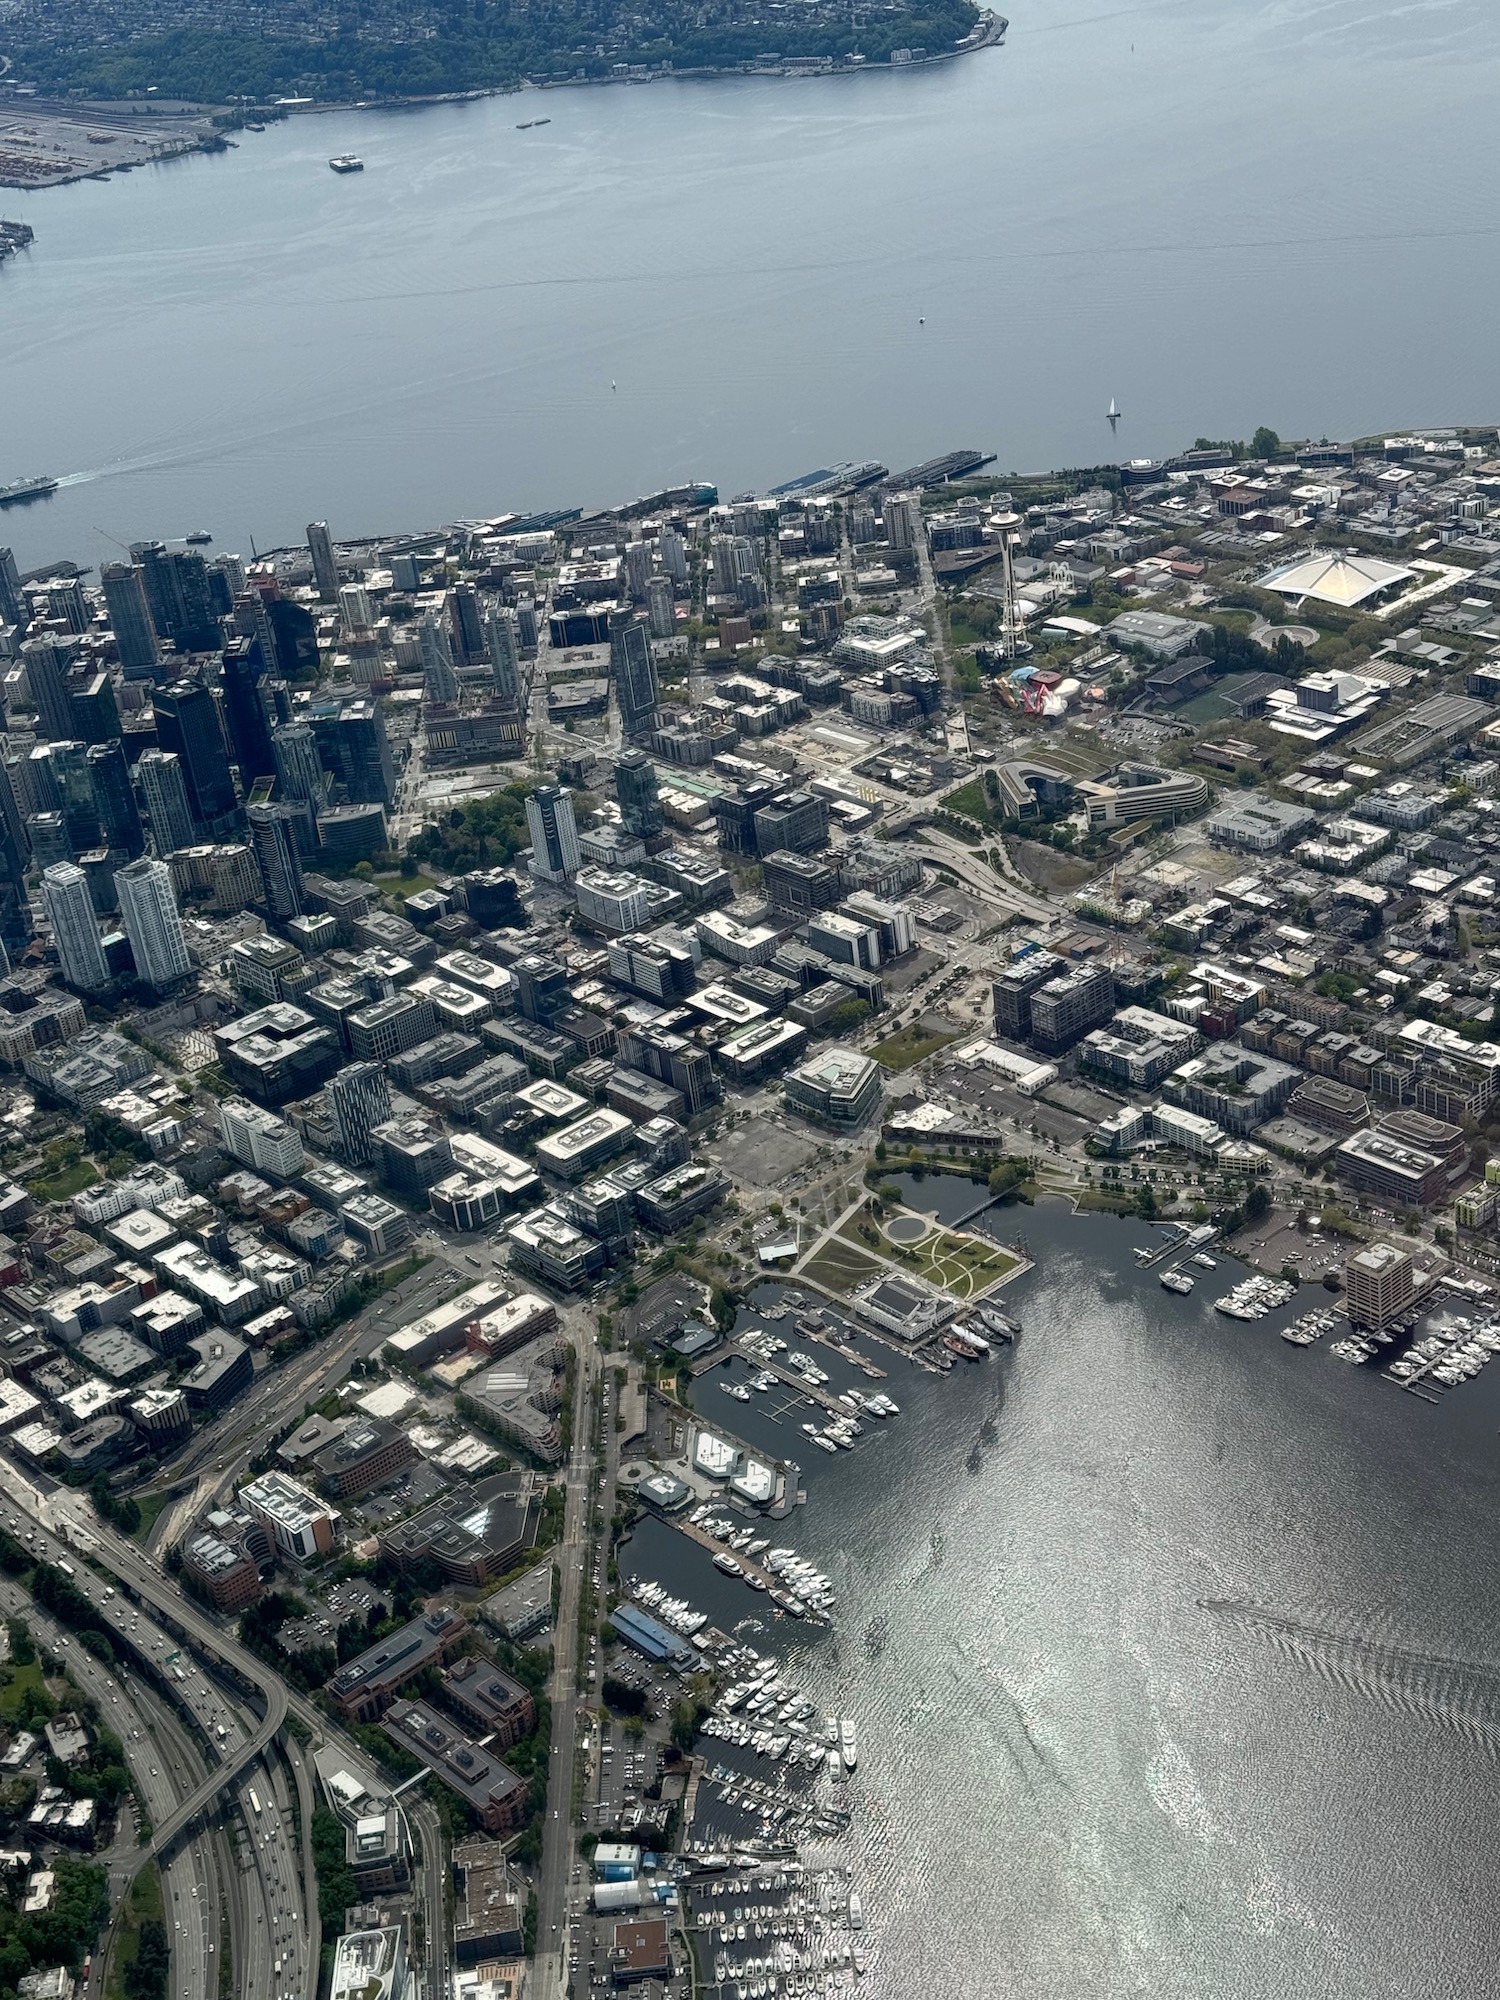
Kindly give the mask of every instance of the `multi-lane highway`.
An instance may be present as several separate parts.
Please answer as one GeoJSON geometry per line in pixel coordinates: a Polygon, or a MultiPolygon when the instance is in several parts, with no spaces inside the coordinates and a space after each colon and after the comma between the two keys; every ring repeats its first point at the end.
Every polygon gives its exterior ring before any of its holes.
{"type": "Polygon", "coordinates": [[[151,1821],[150,1846],[162,1864],[174,2000],[215,2000],[225,1922],[239,1949],[244,1991],[271,2000],[313,2000],[317,1969],[316,1903],[310,1854],[310,1787],[300,1813],[305,1838],[298,1856],[291,1790],[303,1791],[307,1779],[289,1778],[271,1745],[287,1713],[285,1685],[196,1610],[142,1553],[97,1520],[87,1502],[71,1491],[43,1495],[0,1460],[0,1486],[15,1505],[6,1525],[38,1556],[73,1569],[76,1586],[98,1607],[121,1653],[133,1653],[157,1673],[171,1703],[127,1669],[112,1677],[75,1640],[58,1633],[61,1653],[97,1698],[105,1675],[101,1712],[120,1717],[119,1732],[151,1821]],[[267,1706],[263,1716],[205,1671],[205,1662],[255,1686],[267,1706]],[[80,1553],[96,1554],[131,1590],[128,1596],[77,1563],[80,1553]],[[226,1813],[238,1824],[234,1859],[208,1823],[226,1813]]]}

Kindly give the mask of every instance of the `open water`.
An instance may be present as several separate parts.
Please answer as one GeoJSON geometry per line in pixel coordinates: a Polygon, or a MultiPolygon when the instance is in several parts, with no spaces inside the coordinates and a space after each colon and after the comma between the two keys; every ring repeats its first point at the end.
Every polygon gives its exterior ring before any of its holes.
{"type": "MultiPolygon", "coordinates": [[[[903,1413],[831,1460],[767,1421],[774,1395],[739,1406],[700,1378],[704,1411],[761,1445],[801,1458],[812,1497],[776,1538],[796,1542],[835,1579],[840,1601],[832,1634],[779,1625],[756,1642],[794,1654],[800,1684],[861,1731],[855,1826],[846,1846],[873,1930],[871,1996],[940,1995],[960,2000],[1287,2000],[1463,2000],[1495,1992],[1500,1925],[1493,1889],[1500,1693],[1495,1541],[1500,1366],[1432,1407],[1326,1352],[1291,1348],[1274,1331],[1321,1292],[1261,1323],[1218,1317],[1210,1302],[1244,1273],[1226,1261],[1185,1300],[1166,1293],[1130,1257],[1149,1229],[1045,1204],[992,1211],[993,1234],[1027,1239],[1039,1268],[1010,1292],[1025,1329],[1017,1350],[934,1379],[871,1344],[903,1413]],[[996,1440],[970,1457],[989,1414],[996,1440]]],[[[621,1566],[665,1578],[727,1629],[766,1605],[660,1526],[646,1525],[621,1566]]],[[[968,1182],[930,1179],[912,1192],[927,1206],[971,1202],[968,1182]]]]}
{"type": "Polygon", "coordinates": [[[962,443],[997,451],[1002,468],[1091,463],[1272,425],[1288,436],[1495,417],[1492,327],[1500,313],[1493,107],[1500,75],[1500,10],[1481,0],[1011,0],[1008,46],[927,71],[805,80],[735,79],[537,93],[419,110],[299,117],[216,156],[2,202],[37,228],[36,247],[0,270],[0,481],[48,470],[68,481],[54,500],[0,517],[23,562],[109,559],[117,542],[205,527],[240,552],[296,539],[315,516],[347,535],[541,507],[609,503],[693,475],[735,491],[867,455],[898,467],[962,443]],[[345,149],[364,155],[363,175],[334,177],[325,161],[345,149]],[[1102,417],[1113,396],[1126,414],[1115,440],[1102,417]]]}

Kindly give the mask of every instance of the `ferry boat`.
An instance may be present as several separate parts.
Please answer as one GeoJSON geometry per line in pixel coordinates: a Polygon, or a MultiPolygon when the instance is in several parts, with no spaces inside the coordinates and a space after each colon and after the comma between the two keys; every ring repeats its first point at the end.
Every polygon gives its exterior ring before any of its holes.
{"type": "Polygon", "coordinates": [[[340,174],[346,174],[363,171],[365,165],[361,157],[351,154],[330,157],[328,164],[333,171],[340,174]]]}
{"type": "Polygon", "coordinates": [[[1195,1282],[1192,1277],[1178,1270],[1169,1270],[1161,1274],[1159,1281],[1161,1287],[1177,1294],[1186,1295],[1193,1291],[1195,1282]]]}
{"type": "Polygon", "coordinates": [[[21,503],[49,495],[58,489],[59,481],[50,475],[39,475],[29,478],[24,478],[0,488],[0,507],[21,503]]]}
{"type": "Polygon", "coordinates": [[[199,528],[187,532],[183,539],[189,544],[209,544],[213,542],[214,538],[211,532],[205,529],[199,528]]]}

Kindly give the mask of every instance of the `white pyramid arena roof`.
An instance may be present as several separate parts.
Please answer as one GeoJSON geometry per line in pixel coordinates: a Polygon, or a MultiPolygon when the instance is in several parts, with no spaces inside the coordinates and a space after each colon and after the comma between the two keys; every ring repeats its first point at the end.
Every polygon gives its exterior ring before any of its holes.
{"type": "Polygon", "coordinates": [[[1410,569],[1365,556],[1341,552],[1320,552],[1263,578],[1262,587],[1295,599],[1309,597],[1349,608],[1412,576],[1410,569]]]}

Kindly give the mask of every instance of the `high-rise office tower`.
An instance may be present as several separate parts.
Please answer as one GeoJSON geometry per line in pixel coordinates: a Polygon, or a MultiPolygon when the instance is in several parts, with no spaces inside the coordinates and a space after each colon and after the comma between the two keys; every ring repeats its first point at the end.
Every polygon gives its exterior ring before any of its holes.
{"type": "Polygon", "coordinates": [[[169,639],[183,652],[216,650],[222,640],[206,559],[192,550],[171,551],[158,541],[132,544],[129,551],[133,563],[139,565],[152,624],[160,638],[169,639]]]}
{"type": "Polygon", "coordinates": [[[536,602],[530,598],[518,599],[516,607],[517,625],[522,651],[535,652],[539,641],[539,622],[536,602]]]}
{"type": "Polygon", "coordinates": [[[85,872],[69,861],[48,866],[42,873],[41,898],[52,928],[64,979],[73,987],[93,992],[109,983],[109,972],[100,940],[98,923],[85,872]]]}
{"type": "Polygon", "coordinates": [[[492,604],[487,614],[485,624],[487,647],[495,690],[503,700],[519,701],[519,659],[515,624],[512,614],[502,605],[492,604]]]}
{"type": "Polygon", "coordinates": [[[331,602],[336,600],[338,589],[338,571],[328,525],[324,520],[308,524],[307,539],[312,561],[315,585],[320,599],[331,602]]]}
{"type": "Polygon", "coordinates": [[[129,552],[132,563],[140,573],[153,627],[160,639],[170,637],[182,621],[182,607],[175,572],[164,544],[156,541],[131,544],[129,552]]]}
{"type": "Polygon", "coordinates": [[[196,837],[191,806],[180,758],[174,753],[154,748],[142,753],[135,768],[157,855],[163,858],[195,843],[196,837]]]}
{"type": "Polygon", "coordinates": [[[267,672],[280,671],[280,655],[274,628],[264,597],[258,590],[244,590],[233,599],[232,618],[234,632],[239,637],[258,642],[262,662],[267,672]]]}
{"type": "Polygon", "coordinates": [[[420,627],[420,644],[424,678],[424,696],[430,702],[454,702],[458,699],[459,686],[455,670],[447,624],[435,614],[430,612],[423,616],[420,627]]]}
{"type": "Polygon", "coordinates": [[[37,720],[39,733],[55,741],[70,740],[73,735],[73,722],[67,679],[77,648],[74,640],[53,635],[41,635],[23,642],[20,654],[37,720]]]}
{"type": "Polygon", "coordinates": [[[559,960],[544,953],[532,952],[514,961],[511,968],[517,987],[517,1008],[524,1018],[544,1025],[551,1022],[571,1001],[567,967],[559,960]]]}
{"type": "Polygon", "coordinates": [[[616,797],[625,829],[638,839],[648,839],[660,833],[664,826],[664,812],[659,800],[656,771],[649,757],[641,749],[633,748],[623,752],[616,762],[614,776],[616,797]]]}
{"type": "Polygon", "coordinates": [[[399,592],[414,594],[422,589],[420,557],[410,553],[397,553],[390,558],[390,565],[393,587],[399,592]]]}
{"type": "Polygon", "coordinates": [[[314,733],[307,724],[294,722],[278,726],[272,732],[272,743],[281,794],[285,799],[306,801],[316,807],[327,801],[328,779],[319,760],[314,733]]]}
{"type": "Polygon", "coordinates": [[[311,724],[322,764],[344,788],[349,802],[391,804],[395,794],[395,769],[380,703],[373,698],[363,697],[345,702],[339,709],[313,710],[311,724]]]}
{"type": "Polygon", "coordinates": [[[30,939],[32,928],[29,907],[25,889],[25,848],[16,839],[8,818],[0,815],[0,941],[12,965],[18,960],[30,939]]]}
{"type": "Polygon", "coordinates": [[[671,638],[676,632],[675,597],[671,579],[663,575],[653,577],[647,585],[647,598],[650,634],[654,639],[671,638]]]}
{"type": "Polygon", "coordinates": [[[676,585],[688,581],[689,569],[686,544],[682,535],[675,528],[667,527],[662,530],[658,537],[658,550],[664,570],[676,585]]]}
{"type": "Polygon", "coordinates": [[[144,834],[122,742],[117,741],[89,746],[86,758],[95,807],[104,843],[109,849],[135,857],[142,853],[145,845],[144,834]]]}
{"type": "Polygon", "coordinates": [[[115,871],[114,880],[124,927],[132,948],[138,977],[145,983],[162,990],[192,973],[193,965],[171,884],[171,871],[165,862],[142,857],[115,871]]]}
{"type": "Polygon", "coordinates": [[[527,819],[532,841],[531,874],[558,883],[570,880],[577,873],[581,860],[571,792],[556,785],[537,786],[526,800],[527,819]]]}
{"type": "Polygon", "coordinates": [[[454,586],[450,599],[453,633],[457,650],[464,663],[482,661],[486,654],[480,600],[474,587],[466,582],[454,586]]]}
{"type": "Polygon", "coordinates": [[[234,600],[247,590],[247,582],[245,566],[241,556],[232,552],[221,552],[208,562],[210,575],[221,577],[232,607],[234,600]]]}
{"type": "Polygon", "coordinates": [[[346,633],[350,636],[367,633],[372,630],[376,621],[371,594],[363,584],[341,584],[338,594],[341,619],[346,633]]]}
{"type": "Polygon", "coordinates": [[[645,599],[653,568],[653,550],[651,542],[637,540],[626,545],[624,560],[625,580],[631,601],[638,603],[645,599]]]}
{"type": "Polygon", "coordinates": [[[77,577],[55,578],[45,586],[46,615],[50,622],[63,626],[69,633],[81,635],[87,631],[91,622],[90,608],[83,592],[81,581],[77,577]]]}
{"type": "Polygon", "coordinates": [[[35,808],[23,761],[4,734],[0,731],[0,815],[15,851],[24,860],[28,850],[24,829],[25,815],[35,808]]]}
{"type": "Polygon", "coordinates": [[[262,880],[265,906],[273,917],[283,920],[302,914],[305,907],[303,882],[294,822],[297,805],[268,804],[248,806],[246,814],[251,844],[262,880]]]}
{"type": "Polygon", "coordinates": [[[234,758],[239,767],[242,783],[247,794],[257,779],[275,774],[276,768],[269,723],[261,689],[266,664],[258,640],[241,637],[231,641],[222,654],[223,710],[234,758]]]}
{"type": "Polygon", "coordinates": [[[916,547],[922,531],[922,520],[919,500],[911,494],[895,494],[886,496],[882,509],[886,540],[891,550],[907,550],[916,547]]]}
{"type": "Polygon", "coordinates": [[[49,810],[30,814],[26,818],[26,839],[36,868],[44,872],[50,865],[74,862],[75,851],[69,838],[65,818],[59,810],[49,810]]]}
{"type": "Polygon", "coordinates": [[[186,678],[156,691],[153,699],[159,746],[179,757],[194,821],[208,827],[236,811],[236,798],[217,705],[212,691],[199,680],[186,678]]]}
{"type": "Polygon", "coordinates": [[[217,650],[222,643],[221,617],[231,609],[227,594],[215,592],[206,559],[194,551],[175,551],[172,556],[184,609],[184,628],[173,635],[181,652],[204,652],[217,650]]]}
{"type": "Polygon", "coordinates": [[[624,734],[630,736],[655,728],[659,699],[659,687],[651,649],[649,629],[646,619],[636,614],[615,612],[610,617],[611,671],[624,734]]]}
{"type": "Polygon", "coordinates": [[[8,547],[0,547],[0,624],[20,625],[25,623],[27,614],[20,573],[12,550],[8,547]]]}
{"type": "Polygon", "coordinates": [[[390,1091],[384,1067],[375,1061],[349,1064],[334,1075],[325,1088],[325,1099],[334,1131],[337,1150],[346,1163],[360,1164],[372,1159],[375,1149],[371,1131],[392,1117],[390,1091]]]}
{"type": "Polygon", "coordinates": [[[121,734],[121,724],[113,685],[108,674],[79,665],[69,671],[67,686],[73,737],[87,744],[102,744],[117,741],[121,734]]]}
{"type": "Polygon", "coordinates": [[[103,591],[121,665],[128,677],[146,676],[160,661],[160,648],[150,614],[140,569],[131,563],[105,564],[100,572],[103,591]]]}
{"type": "Polygon", "coordinates": [[[61,810],[61,801],[51,760],[51,744],[43,742],[32,745],[22,760],[15,774],[23,789],[24,811],[30,813],[61,810]]]}
{"type": "Polygon", "coordinates": [[[70,844],[75,856],[91,851],[101,843],[102,831],[88,757],[88,746],[76,740],[42,746],[45,762],[51,777],[58,806],[63,814],[70,844]]]}

